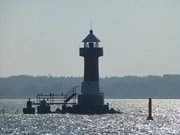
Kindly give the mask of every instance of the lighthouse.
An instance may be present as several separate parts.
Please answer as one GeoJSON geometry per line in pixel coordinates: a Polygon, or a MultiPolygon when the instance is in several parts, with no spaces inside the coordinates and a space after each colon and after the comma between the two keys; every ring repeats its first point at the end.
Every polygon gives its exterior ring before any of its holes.
{"type": "Polygon", "coordinates": [[[84,47],[80,48],[80,56],[84,58],[84,78],[82,83],[81,84],[81,95],[78,96],[78,105],[80,109],[83,113],[102,113],[108,110],[108,105],[104,105],[104,94],[100,91],[99,80],[99,62],[98,60],[100,56],[103,56],[103,48],[98,46],[100,45],[99,44],[100,40],[94,35],[93,30],[90,30],[88,35],[82,40],[83,44],[83,46],[84,47]]]}
{"type": "Polygon", "coordinates": [[[99,46],[99,44],[100,40],[94,35],[93,30],[90,30],[88,35],[82,40],[84,46],[79,49],[79,54],[84,60],[84,76],[83,80],[81,84],[81,94],[77,94],[76,91],[76,86],[70,91],[69,91],[63,96],[62,94],[61,96],[53,94],[50,93],[49,95],[43,94],[39,94],[36,96],[36,100],[34,102],[30,101],[30,98],[27,102],[27,107],[22,109],[25,114],[35,114],[35,109],[31,106],[34,105],[38,105],[37,108],[37,113],[64,113],[85,114],[93,114],[118,113],[122,113],[119,111],[117,111],[113,109],[114,108],[109,109],[109,104],[104,104],[104,95],[105,94],[100,91],[99,80],[99,62],[98,60],[100,56],[103,56],[103,48],[99,46]],[[57,107],[56,111],[51,111],[50,106],[55,104],[57,105],[61,105],[61,109],[57,107]],[[78,100],[76,100],[77,95],[78,96],[78,100]]]}

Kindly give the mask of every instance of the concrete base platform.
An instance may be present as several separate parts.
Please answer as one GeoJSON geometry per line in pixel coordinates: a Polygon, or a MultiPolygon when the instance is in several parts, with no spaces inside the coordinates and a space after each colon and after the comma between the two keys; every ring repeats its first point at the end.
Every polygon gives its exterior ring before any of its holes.
{"type": "Polygon", "coordinates": [[[113,109],[109,109],[109,106],[108,105],[98,106],[87,106],[89,107],[85,106],[75,105],[71,107],[63,107],[62,110],[58,110],[58,111],[54,113],[65,113],[80,114],[106,114],[110,113],[108,114],[117,113],[122,113],[113,109]]]}
{"type": "Polygon", "coordinates": [[[65,113],[82,114],[98,114],[115,113],[119,113],[119,112],[113,109],[109,109],[109,105],[107,103],[105,106],[104,102],[104,98],[102,94],[98,94],[100,95],[79,95],[78,98],[78,104],[74,105],[70,107],[63,106],[61,111],[60,112],[58,108],[58,112],[61,113],[65,113]]]}
{"type": "Polygon", "coordinates": [[[80,108],[84,108],[88,106],[88,108],[92,108],[93,109],[94,108],[95,109],[99,107],[101,109],[103,109],[107,107],[108,106],[104,105],[104,99],[103,95],[79,95],[78,98],[78,105],[82,107],[80,108]]]}

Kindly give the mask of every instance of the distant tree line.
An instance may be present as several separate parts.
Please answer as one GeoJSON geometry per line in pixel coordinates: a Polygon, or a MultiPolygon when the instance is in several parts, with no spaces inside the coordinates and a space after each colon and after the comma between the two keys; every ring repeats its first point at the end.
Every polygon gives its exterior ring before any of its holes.
{"type": "MultiPolygon", "coordinates": [[[[180,98],[180,75],[164,75],[162,76],[151,76],[141,77],[133,76],[115,77],[111,77],[101,78],[100,81],[100,86],[102,93],[103,91],[106,97],[117,98],[146,98],[150,97],[157,98],[180,98]]],[[[41,76],[36,76],[19,75],[21,76],[2,77],[0,79],[0,96],[3,97],[19,97],[34,96],[38,93],[48,93],[52,92],[57,93],[59,94],[64,93],[72,88],[73,86],[78,85],[79,87],[78,91],[80,94],[80,89],[81,83],[84,79],[80,77],[63,77],[41,76]]]]}

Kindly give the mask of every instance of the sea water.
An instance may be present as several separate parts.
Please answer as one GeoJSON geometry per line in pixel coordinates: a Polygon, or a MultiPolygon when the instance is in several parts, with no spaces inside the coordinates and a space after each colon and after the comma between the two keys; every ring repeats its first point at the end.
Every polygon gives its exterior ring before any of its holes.
{"type": "Polygon", "coordinates": [[[148,99],[106,99],[106,102],[109,102],[110,106],[117,110],[121,110],[122,114],[114,114],[94,115],[60,114],[23,114],[22,109],[26,104],[26,100],[22,99],[0,99],[0,135],[180,135],[180,100],[164,99],[153,99],[153,115],[154,121],[147,121],[148,103],[148,99]]]}

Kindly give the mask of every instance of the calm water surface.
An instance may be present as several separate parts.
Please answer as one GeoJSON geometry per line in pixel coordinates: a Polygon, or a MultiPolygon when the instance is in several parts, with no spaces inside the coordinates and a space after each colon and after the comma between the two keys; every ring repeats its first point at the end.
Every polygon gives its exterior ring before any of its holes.
{"type": "Polygon", "coordinates": [[[55,135],[180,135],[180,100],[162,100],[153,99],[153,111],[154,121],[147,121],[147,104],[148,100],[140,99],[107,99],[106,102],[109,102],[111,106],[123,112],[122,114],[116,114],[94,115],[83,115],[61,114],[49,114],[37,115],[39,114],[31,115],[27,115],[22,114],[22,109],[25,105],[26,100],[22,99],[0,99],[0,135],[55,135]]]}

